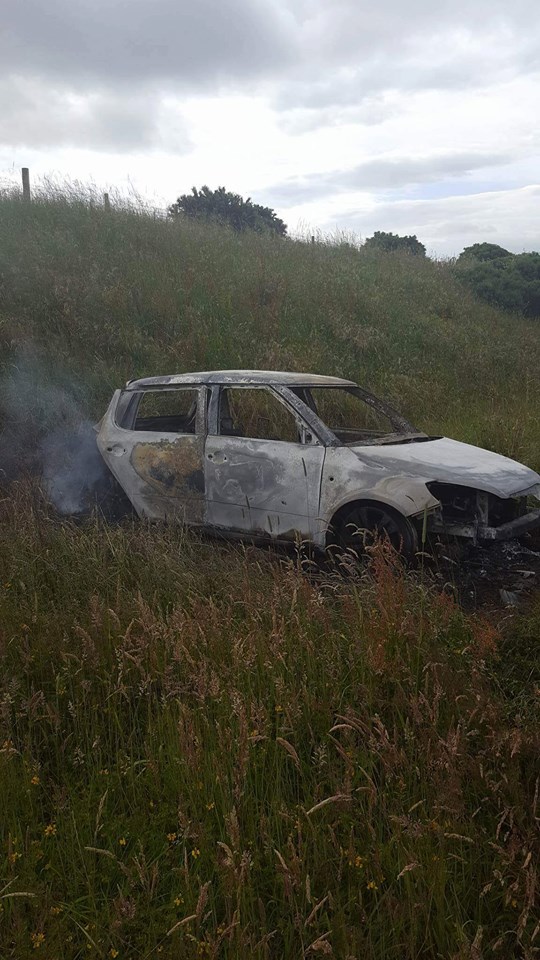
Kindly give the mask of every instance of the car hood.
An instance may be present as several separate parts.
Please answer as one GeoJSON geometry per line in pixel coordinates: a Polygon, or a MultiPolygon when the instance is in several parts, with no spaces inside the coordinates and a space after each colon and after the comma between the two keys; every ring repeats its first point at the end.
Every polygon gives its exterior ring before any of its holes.
{"type": "Polygon", "coordinates": [[[540,497],[540,475],[524,465],[504,456],[467,444],[446,438],[377,446],[354,445],[349,448],[364,462],[407,476],[421,477],[427,481],[434,480],[476,488],[506,498],[527,491],[540,497]]]}

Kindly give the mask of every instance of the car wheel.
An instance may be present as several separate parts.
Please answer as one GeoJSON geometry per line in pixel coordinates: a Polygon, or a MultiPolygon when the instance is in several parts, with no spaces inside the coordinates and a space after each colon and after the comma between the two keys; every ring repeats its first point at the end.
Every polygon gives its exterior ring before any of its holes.
{"type": "Polygon", "coordinates": [[[412,557],[418,551],[418,536],[413,524],[405,517],[384,504],[372,502],[360,502],[349,507],[337,518],[336,531],[336,540],[341,549],[360,555],[365,554],[367,548],[378,540],[387,540],[396,551],[406,558],[412,557]]]}

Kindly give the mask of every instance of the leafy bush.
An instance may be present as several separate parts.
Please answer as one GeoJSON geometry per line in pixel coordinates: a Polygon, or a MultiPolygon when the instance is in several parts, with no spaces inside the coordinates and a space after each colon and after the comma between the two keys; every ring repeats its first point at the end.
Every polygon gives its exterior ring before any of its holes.
{"type": "Polygon", "coordinates": [[[401,236],[388,232],[376,231],[373,236],[365,241],[364,248],[378,250],[384,252],[389,252],[402,251],[417,256],[425,257],[426,253],[425,246],[419,241],[415,235],[409,236],[401,236]]]}
{"type": "Polygon", "coordinates": [[[465,249],[456,262],[456,275],[471,287],[475,294],[488,302],[510,311],[520,312],[529,317],[540,317],[540,253],[532,252],[515,255],[494,244],[477,244],[465,249]]]}
{"type": "Polygon", "coordinates": [[[218,222],[229,225],[236,231],[253,230],[258,232],[269,231],[285,237],[287,230],[286,225],[275,213],[272,209],[252,202],[251,198],[244,199],[238,194],[226,191],[224,187],[220,187],[213,191],[204,185],[199,191],[193,186],[191,194],[185,194],[179,197],[176,202],[169,207],[169,215],[173,217],[182,215],[197,220],[218,222]]]}

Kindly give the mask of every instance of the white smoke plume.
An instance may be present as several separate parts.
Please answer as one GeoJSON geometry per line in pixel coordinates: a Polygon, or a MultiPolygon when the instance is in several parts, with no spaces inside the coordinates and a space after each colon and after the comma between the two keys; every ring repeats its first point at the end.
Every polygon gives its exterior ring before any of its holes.
{"type": "Polygon", "coordinates": [[[0,382],[0,483],[5,484],[27,473],[40,477],[45,494],[60,514],[77,515],[88,511],[101,490],[107,486],[110,475],[97,448],[95,431],[92,422],[84,415],[81,391],[65,380],[61,385],[53,383],[47,369],[34,357],[23,356],[9,363],[0,382]]]}

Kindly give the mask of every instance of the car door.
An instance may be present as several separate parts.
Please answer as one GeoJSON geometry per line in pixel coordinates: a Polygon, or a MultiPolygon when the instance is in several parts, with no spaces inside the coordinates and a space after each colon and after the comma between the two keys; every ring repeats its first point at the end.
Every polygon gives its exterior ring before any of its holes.
{"type": "Polygon", "coordinates": [[[139,516],[155,519],[181,520],[191,524],[203,524],[206,519],[206,508],[203,459],[206,424],[206,388],[201,386],[183,386],[179,388],[156,388],[127,395],[131,391],[117,392],[102,422],[98,436],[98,446],[107,464],[129,498],[139,516]]]}
{"type": "Polygon", "coordinates": [[[207,436],[205,448],[205,485],[207,494],[209,522],[217,528],[285,540],[292,540],[298,537],[310,539],[318,512],[321,479],[325,448],[309,433],[306,426],[280,396],[269,387],[231,385],[221,387],[215,401],[214,433],[207,436]]]}

